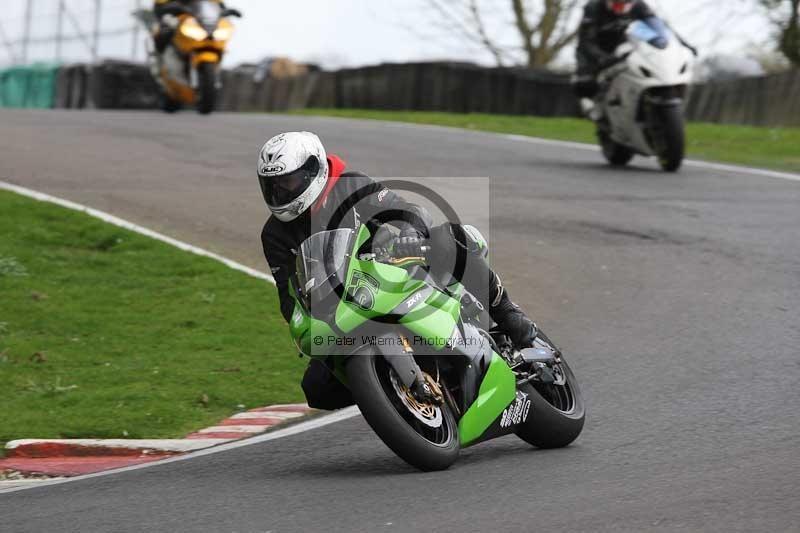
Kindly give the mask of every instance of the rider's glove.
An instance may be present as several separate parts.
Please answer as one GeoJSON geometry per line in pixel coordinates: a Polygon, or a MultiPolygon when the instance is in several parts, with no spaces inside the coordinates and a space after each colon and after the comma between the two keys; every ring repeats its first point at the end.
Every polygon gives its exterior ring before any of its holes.
{"type": "Polygon", "coordinates": [[[419,257],[424,256],[424,252],[423,247],[426,240],[424,236],[420,232],[413,228],[409,228],[401,232],[398,238],[395,242],[394,250],[396,255],[400,257],[419,257]]]}

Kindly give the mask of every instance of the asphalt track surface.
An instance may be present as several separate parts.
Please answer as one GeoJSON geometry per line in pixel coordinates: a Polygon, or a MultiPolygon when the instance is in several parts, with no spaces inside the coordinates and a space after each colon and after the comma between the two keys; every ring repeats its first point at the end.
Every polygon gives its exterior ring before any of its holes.
{"type": "Polygon", "coordinates": [[[528,143],[493,135],[368,122],[263,115],[163,116],[156,113],[0,112],[0,179],[77,201],[263,268],[258,237],[265,214],[253,175],[257,150],[266,138],[282,130],[312,129],[357,169],[381,176],[492,176],[491,234],[494,263],[514,295],[566,352],[582,384],[589,410],[586,428],[574,446],[558,451],[537,451],[512,436],[463,451],[461,460],[447,472],[422,475],[395,458],[359,417],[294,436],[190,460],[103,477],[0,495],[0,531],[455,531],[612,530],[797,531],[800,520],[800,357],[800,182],[689,166],[678,175],[661,174],[651,161],[639,160],[628,170],[606,169],[597,153],[563,146],[528,143]]]}

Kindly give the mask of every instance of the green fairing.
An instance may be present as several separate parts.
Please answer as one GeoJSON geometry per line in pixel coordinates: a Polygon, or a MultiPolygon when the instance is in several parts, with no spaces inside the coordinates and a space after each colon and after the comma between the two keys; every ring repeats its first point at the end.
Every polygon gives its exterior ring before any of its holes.
{"type": "Polygon", "coordinates": [[[438,351],[445,347],[455,328],[460,315],[460,302],[436,290],[427,300],[419,304],[399,321],[416,335],[425,339],[426,345],[432,347],[438,351]]]}
{"type": "Polygon", "coordinates": [[[389,314],[409,296],[424,286],[423,282],[410,278],[407,271],[401,268],[371,261],[364,261],[353,259],[350,263],[347,276],[347,290],[351,292],[358,280],[367,276],[379,284],[377,288],[370,286],[366,289],[372,293],[372,302],[368,309],[364,309],[354,302],[342,299],[337,308],[335,320],[337,327],[345,333],[349,333],[370,319],[389,314]]]}
{"type": "MultiPolygon", "coordinates": [[[[345,333],[352,332],[371,319],[389,314],[393,311],[415,292],[424,288],[425,283],[410,277],[407,269],[372,261],[362,261],[354,258],[349,265],[346,279],[348,292],[353,293],[356,288],[363,287],[362,291],[368,291],[372,296],[365,299],[370,302],[366,309],[345,298],[338,305],[335,318],[337,328],[345,333]]],[[[411,331],[426,340],[427,344],[437,350],[444,348],[455,327],[460,315],[460,302],[439,291],[434,291],[427,300],[422,301],[399,321],[411,331]]],[[[369,237],[369,231],[362,225],[357,237],[352,254],[356,256],[358,250],[369,237]]]]}
{"type": "Polygon", "coordinates": [[[361,225],[359,228],[358,234],[356,239],[356,243],[354,247],[354,251],[360,249],[370,238],[371,234],[369,230],[366,225],[361,225]]]}
{"type": "Polygon", "coordinates": [[[466,446],[476,441],[501,414],[503,410],[515,400],[516,394],[516,384],[514,374],[500,355],[494,354],[486,374],[481,384],[477,399],[470,407],[459,422],[459,433],[462,446],[466,446]]]}
{"type": "MultiPolygon", "coordinates": [[[[427,285],[423,282],[409,277],[408,272],[404,269],[372,261],[353,260],[348,275],[348,288],[355,286],[366,275],[378,282],[379,286],[374,292],[370,308],[364,309],[354,302],[343,300],[339,303],[336,313],[336,326],[345,333],[349,333],[373,318],[389,314],[415,293],[427,285]]],[[[426,339],[427,344],[437,350],[444,348],[455,327],[460,314],[460,302],[438,291],[434,291],[426,300],[419,303],[407,314],[401,318],[400,322],[416,335],[426,339]]]]}
{"type": "Polygon", "coordinates": [[[325,359],[336,350],[338,336],[328,324],[323,321],[317,320],[307,315],[299,304],[295,302],[295,309],[289,325],[292,338],[301,354],[306,356],[319,359],[325,359]]]}
{"type": "MultiPolygon", "coordinates": [[[[324,359],[334,351],[328,348],[335,348],[337,336],[329,324],[311,317],[294,297],[295,305],[294,310],[289,323],[290,335],[301,354],[313,358],[324,359]],[[314,340],[322,339],[321,343],[314,340]]],[[[290,294],[296,294],[291,279],[289,285],[290,294]]]]}

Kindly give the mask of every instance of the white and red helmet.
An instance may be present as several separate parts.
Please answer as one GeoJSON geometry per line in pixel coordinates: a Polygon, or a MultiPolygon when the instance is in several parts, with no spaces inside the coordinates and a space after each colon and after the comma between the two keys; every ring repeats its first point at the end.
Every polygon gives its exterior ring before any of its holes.
{"type": "Polygon", "coordinates": [[[297,218],[311,207],[324,190],[328,180],[329,166],[325,149],[317,135],[309,132],[288,132],[273,137],[263,146],[260,152],[257,173],[261,190],[267,205],[275,217],[282,222],[288,222],[297,218]]]}
{"type": "Polygon", "coordinates": [[[636,0],[607,0],[606,3],[608,9],[617,15],[624,15],[629,13],[632,9],[636,0]]]}

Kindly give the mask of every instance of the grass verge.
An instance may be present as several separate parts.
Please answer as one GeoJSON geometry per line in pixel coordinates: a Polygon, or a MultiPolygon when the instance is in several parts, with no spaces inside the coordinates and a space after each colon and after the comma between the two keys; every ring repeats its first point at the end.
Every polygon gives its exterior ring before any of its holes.
{"type": "MultiPolygon", "coordinates": [[[[687,150],[690,157],[697,159],[794,172],[800,172],[800,128],[769,128],[699,123],[688,123],[687,128],[687,150]]],[[[298,114],[381,120],[447,126],[489,132],[514,134],[552,139],[596,144],[596,139],[593,124],[586,120],[571,118],[547,118],[543,117],[406,111],[381,111],[350,109],[308,109],[294,112],[298,114]]]]}
{"type": "Polygon", "coordinates": [[[175,438],[214,423],[239,410],[275,403],[303,400],[298,384],[304,364],[297,356],[278,308],[275,287],[206,259],[72,211],[0,190],[0,445],[17,438],[175,438]]]}

